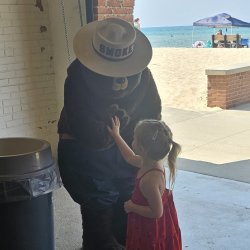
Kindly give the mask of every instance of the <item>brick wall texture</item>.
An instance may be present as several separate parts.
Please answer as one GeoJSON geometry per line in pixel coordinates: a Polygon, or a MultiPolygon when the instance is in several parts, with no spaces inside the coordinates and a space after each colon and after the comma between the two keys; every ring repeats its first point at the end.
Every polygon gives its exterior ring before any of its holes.
{"type": "Polygon", "coordinates": [[[104,19],[108,17],[118,17],[128,21],[132,23],[133,21],[133,12],[135,0],[95,0],[93,1],[94,7],[94,19],[96,20],[100,20],[104,19]]]}
{"type": "Polygon", "coordinates": [[[208,76],[208,101],[207,103],[208,107],[219,107],[225,109],[236,106],[242,104],[250,102],[250,71],[228,75],[211,76],[213,75],[208,76]]]}
{"type": "Polygon", "coordinates": [[[57,114],[56,91],[54,82],[53,61],[53,56],[50,35],[48,8],[46,1],[42,1],[43,7],[43,11],[35,6],[37,1],[31,0],[0,0],[0,137],[25,136],[40,138],[50,140],[50,136],[55,135],[56,131],[56,118],[57,114]]]}

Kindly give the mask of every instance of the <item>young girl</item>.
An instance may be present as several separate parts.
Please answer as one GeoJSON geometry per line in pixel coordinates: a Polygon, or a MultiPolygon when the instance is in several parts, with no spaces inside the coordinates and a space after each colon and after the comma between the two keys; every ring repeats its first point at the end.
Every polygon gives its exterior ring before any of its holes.
{"type": "Polygon", "coordinates": [[[173,141],[172,137],[172,133],[168,126],[163,121],[153,120],[144,120],[139,122],[136,126],[134,132],[134,139],[132,143],[133,152],[120,135],[120,120],[115,116],[112,120],[112,128],[108,127],[110,133],[117,145],[122,155],[127,162],[139,169],[135,183],[134,191],[131,199],[124,203],[124,208],[128,215],[128,222],[126,248],[128,250],[182,250],[181,236],[181,232],[179,227],[177,215],[171,190],[166,189],[165,171],[163,164],[164,157],[168,154],[168,162],[170,173],[170,181],[173,186],[175,178],[176,166],[176,159],[181,149],[180,145],[173,141]]]}

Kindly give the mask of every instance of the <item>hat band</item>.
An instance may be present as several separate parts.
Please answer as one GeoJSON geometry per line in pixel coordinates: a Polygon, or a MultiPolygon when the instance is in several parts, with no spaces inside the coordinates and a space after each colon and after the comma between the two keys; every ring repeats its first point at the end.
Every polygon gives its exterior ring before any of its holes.
{"type": "Polygon", "coordinates": [[[94,43],[92,43],[92,44],[94,48],[98,53],[99,54],[105,58],[113,60],[122,60],[129,57],[134,51],[135,45],[135,43],[132,44],[127,47],[123,48],[118,48],[110,47],[102,43],[99,44],[97,49],[94,43]]]}

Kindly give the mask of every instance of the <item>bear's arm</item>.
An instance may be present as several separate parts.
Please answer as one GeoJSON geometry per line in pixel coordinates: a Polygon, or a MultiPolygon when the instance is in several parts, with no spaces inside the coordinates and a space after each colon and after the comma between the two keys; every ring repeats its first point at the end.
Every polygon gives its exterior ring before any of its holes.
{"type": "MultiPolygon", "coordinates": [[[[108,147],[112,142],[111,138],[108,133],[105,122],[96,119],[97,116],[93,107],[90,102],[95,102],[94,98],[89,96],[84,80],[79,71],[78,70],[77,74],[72,74],[66,78],[64,89],[64,107],[67,119],[68,126],[72,135],[84,144],[88,148],[102,149],[108,147]]],[[[98,107],[96,107],[96,112],[98,112],[98,107]]]]}
{"type": "Polygon", "coordinates": [[[145,69],[143,73],[142,78],[142,82],[146,87],[145,91],[144,89],[145,94],[141,102],[138,106],[137,113],[139,117],[140,121],[142,119],[153,119],[160,120],[161,118],[161,112],[162,110],[161,101],[157,87],[151,72],[148,68],[145,69]]]}

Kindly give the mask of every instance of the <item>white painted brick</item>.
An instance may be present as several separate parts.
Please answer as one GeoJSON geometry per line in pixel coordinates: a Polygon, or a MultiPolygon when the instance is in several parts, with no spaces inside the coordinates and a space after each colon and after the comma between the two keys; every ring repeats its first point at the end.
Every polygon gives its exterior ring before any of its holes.
{"type": "Polygon", "coordinates": [[[29,128],[23,126],[21,127],[17,127],[7,128],[0,130],[0,135],[4,133],[4,136],[7,137],[24,137],[25,135],[25,131],[29,128]]]}
{"type": "Polygon", "coordinates": [[[21,60],[24,61],[24,58],[16,57],[7,57],[3,58],[0,58],[0,66],[5,65],[11,63],[20,62],[21,60]]]}
{"type": "MultiPolygon", "coordinates": [[[[17,49],[17,48],[19,49],[26,48],[26,49],[31,47],[34,46],[39,46],[39,42],[37,41],[26,41],[28,40],[20,42],[18,39],[15,39],[16,41],[5,42],[5,45],[4,43],[5,48],[13,48],[17,49]]],[[[17,36],[15,36],[13,37],[18,38],[18,34],[17,36]]],[[[5,36],[7,36],[6,34],[5,36]]],[[[26,38],[27,40],[27,37],[26,38]]]]}
{"type": "Polygon", "coordinates": [[[14,92],[19,90],[18,86],[8,86],[4,87],[1,87],[0,89],[0,93],[9,93],[14,92]]]}
{"type": "Polygon", "coordinates": [[[18,3],[16,4],[26,4],[35,5],[35,0],[14,0],[18,3]]]}
{"type": "Polygon", "coordinates": [[[39,96],[44,95],[44,90],[42,89],[34,89],[36,90],[31,90],[27,91],[28,96],[32,97],[33,96],[37,96],[38,95],[39,96]]]}
{"type": "Polygon", "coordinates": [[[15,98],[15,99],[19,98],[20,100],[21,96],[23,98],[28,96],[28,95],[25,91],[21,91],[19,92],[14,92],[10,93],[11,98],[15,98]]]}
{"type": "Polygon", "coordinates": [[[1,130],[2,131],[5,131],[6,127],[6,123],[3,121],[2,120],[0,116],[0,130],[1,128],[0,133],[1,138],[2,136],[1,130]],[[3,129],[4,129],[5,130],[3,130],[3,129]]]}
{"type": "Polygon", "coordinates": [[[28,104],[21,104],[21,110],[25,110],[23,111],[31,109],[31,106],[28,104]]]}
{"type": "Polygon", "coordinates": [[[14,51],[14,56],[24,56],[22,55],[28,56],[30,53],[30,49],[28,48],[21,47],[23,48],[19,47],[21,48],[15,48],[14,51]]]}
{"type": "Polygon", "coordinates": [[[20,103],[20,99],[11,99],[9,100],[3,100],[3,105],[6,106],[10,106],[11,104],[11,106],[15,105],[19,105],[20,103]]]}
{"type": "MultiPolygon", "coordinates": [[[[10,99],[11,95],[11,93],[3,93],[5,94],[0,93],[0,100],[9,99],[10,99]]],[[[0,90],[1,92],[1,88],[0,90]]]]}
{"type": "Polygon", "coordinates": [[[53,63],[51,61],[47,60],[45,61],[36,61],[32,62],[32,68],[37,68],[46,67],[53,68],[53,63]]]}
{"type": "Polygon", "coordinates": [[[13,21],[9,20],[7,20],[1,19],[0,26],[0,27],[13,26],[15,25],[13,21]]]}
{"type": "Polygon", "coordinates": [[[35,86],[33,84],[29,83],[25,84],[23,84],[19,86],[20,91],[25,91],[30,90],[35,88],[35,86]]]}
{"type": "Polygon", "coordinates": [[[13,40],[13,38],[12,34],[4,34],[0,36],[0,42],[1,42],[5,41],[5,45],[6,43],[6,41],[11,41],[13,40]]]}
{"type": "MultiPolygon", "coordinates": [[[[8,65],[2,65],[0,68],[0,72],[4,72],[8,71],[8,65]]],[[[8,80],[8,79],[7,78],[7,80],[8,80]]]]}
{"type": "Polygon", "coordinates": [[[55,118],[56,113],[48,113],[46,117],[48,120],[48,121],[52,121],[56,119],[55,118]]]}
{"type": "MultiPolygon", "coordinates": [[[[32,48],[31,49],[31,53],[34,54],[43,53],[41,51],[41,47],[34,47],[32,48]]],[[[46,50],[46,49],[45,48],[45,50],[46,50]]]]}
{"type": "Polygon", "coordinates": [[[8,64],[7,67],[8,71],[13,71],[17,70],[24,69],[25,65],[24,67],[24,63],[17,63],[13,64],[8,64]]]}
{"type": "Polygon", "coordinates": [[[22,77],[34,75],[34,74],[33,70],[29,68],[29,69],[26,68],[22,70],[18,70],[13,73],[15,73],[15,77],[22,77]]]}
{"type": "Polygon", "coordinates": [[[15,78],[9,79],[9,85],[15,85],[28,84],[34,81],[35,80],[34,77],[23,77],[21,78],[15,78]]]}
{"type": "Polygon", "coordinates": [[[6,122],[6,126],[9,127],[14,127],[21,126],[23,124],[23,120],[21,119],[17,120],[14,120],[6,122]]]}
{"type": "Polygon", "coordinates": [[[29,119],[27,118],[31,117],[31,120],[36,114],[33,113],[35,112],[27,111],[20,111],[22,112],[14,113],[13,114],[13,120],[24,119],[29,119]]]}
{"type": "Polygon", "coordinates": [[[5,53],[4,49],[1,49],[0,52],[0,57],[5,57],[5,53]]]}
{"type": "Polygon", "coordinates": [[[13,35],[20,33],[22,33],[21,29],[18,27],[4,27],[3,30],[3,34],[15,34],[13,35]]]}
{"type": "Polygon", "coordinates": [[[3,79],[1,80],[0,81],[0,87],[7,86],[9,84],[9,80],[7,79],[3,79]]]}
{"type": "Polygon", "coordinates": [[[50,105],[47,107],[46,107],[45,111],[50,113],[57,112],[57,105],[56,104],[52,104],[50,105]]]}
{"type": "Polygon", "coordinates": [[[48,5],[46,0],[42,1],[45,10],[42,13],[35,5],[35,0],[0,0],[0,119],[0,136],[29,136],[45,138],[51,138],[56,135],[57,125],[57,108],[54,78],[53,61],[49,59],[53,54],[53,47],[51,43],[49,19],[48,16],[48,5]],[[45,25],[49,31],[40,33],[40,25],[45,25]],[[46,48],[42,53],[41,47],[46,48]]]}
{"type": "Polygon", "coordinates": [[[25,5],[21,4],[23,5],[12,5],[8,6],[8,11],[11,12],[18,12],[18,14],[21,13],[31,12],[35,12],[37,11],[37,7],[36,9],[35,5],[25,5]]]}
{"type": "Polygon", "coordinates": [[[52,101],[54,101],[54,96],[48,95],[42,95],[44,96],[40,96],[38,100],[41,101],[47,101],[49,103],[52,101]]]}
{"type": "Polygon", "coordinates": [[[36,12],[29,13],[31,12],[26,13],[24,12],[19,12],[18,14],[14,12],[2,12],[1,15],[2,19],[9,20],[14,20],[18,22],[22,22],[25,23],[25,21],[30,20],[36,18],[34,17],[41,18],[43,16],[47,16],[43,13],[38,12],[34,13],[36,12]]]}
{"type": "MultiPolygon", "coordinates": [[[[22,19],[18,21],[14,20],[6,20],[6,25],[3,26],[7,26],[24,27],[31,27],[36,26],[40,27],[42,25],[48,27],[50,26],[50,23],[46,16],[45,16],[41,18],[36,17],[32,18],[29,18],[29,20],[22,19]]],[[[1,28],[1,24],[0,26],[1,28]]]]}
{"type": "Polygon", "coordinates": [[[23,124],[32,124],[36,122],[39,122],[40,120],[40,118],[38,114],[31,116],[27,116],[26,118],[22,119],[23,124]]]}
{"type": "Polygon", "coordinates": [[[4,107],[4,114],[11,114],[12,112],[12,106],[6,106],[8,107],[4,107]]]}
{"type": "Polygon", "coordinates": [[[56,94],[56,91],[54,87],[49,87],[51,88],[45,88],[44,90],[44,94],[49,95],[49,94],[53,96],[57,95],[56,94]]]}
{"type": "MultiPolygon", "coordinates": [[[[17,0],[0,0],[0,5],[5,4],[9,4],[7,5],[13,4],[17,4],[17,0]]],[[[21,1],[23,0],[18,0],[21,1]]]]}
{"type": "Polygon", "coordinates": [[[13,120],[12,115],[4,115],[3,118],[4,121],[7,122],[12,121],[13,120]]]}
{"type": "Polygon", "coordinates": [[[12,34],[11,36],[12,41],[25,41],[33,39],[36,41],[49,39],[49,33],[48,35],[46,31],[45,33],[29,33],[25,34],[19,33],[21,34],[14,34],[16,35],[12,34]]]}
{"type": "Polygon", "coordinates": [[[33,105],[31,104],[36,103],[37,100],[34,99],[34,97],[24,97],[26,98],[21,98],[21,106],[23,106],[23,104],[33,105]]]}
{"type": "Polygon", "coordinates": [[[15,77],[15,72],[14,71],[11,71],[7,72],[0,72],[0,79],[4,79],[11,78],[15,77]]]}
{"type": "Polygon", "coordinates": [[[36,61],[40,61],[38,60],[43,61],[48,61],[49,57],[48,55],[39,53],[40,54],[32,54],[30,57],[30,61],[28,62],[32,62],[31,63],[36,61]]]}
{"type": "Polygon", "coordinates": [[[12,107],[13,111],[13,113],[18,112],[22,111],[21,110],[21,106],[19,105],[14,106],[12,107]]]}
{"type": "Polygon", "coordinates": [[[10,49],[5,49],[4,52],[5,52],[5,56],[9,57],[10,56],[14,56],[14,52],[13,48],[8,48],[10,49]]]}
{"type": "MultiPolygon", "coordinates": [[[[51,74],[53,71],[54,70],[50,67],[43,67],[43,68],[27,69],[19,70],[15,71],[15,76],[17,77],[21,77],[33,75],[38,75],[51,74]]],[[[1,72],[0,75],[1,77],[1,72]]]]}
{"type": "Polygon", "coordinates": [[[24,68],[24,63],[19,63],[17,64],[10,64],[2,65],[0,68],[0,72],[4,72],[3,73],[7,71],[9,72],[12,71],[19,70],[24,68]]]}
{"type": "Polygon", "coordinates": [[[54,74],[49,74],[51,75],[44,75],[42,79],[44,81],[51,81],[52,84],[50,85],[54,85],[54,76],[55,78],[54,74]]]}
{"type": "Polygon", "coordinates": [[[31,34],[36,33],[41,33],[40,28],[41,25],[34,25],[30,26],[22,26],[18,29],[20,29],[20,32],[17,33],[22,33],[24,34],[29,33],[33,33],[31,34]]]}
{"type": "Polygon", "coordinates": [[[45,81],[47,80],[39,82],[34,83],[37,89],[38,88],[46,88],[51,86],[55,86],[52,84],[51,85],[51,81],[45,81]]]}
{"type": "Polygon", "coordinates": [[[56,135],[57,133],[57,119],[54,123],[49,126],[48,132],[51,134],[56,135]]]}
{"type": "MultiPolygon", "coordinates": [[[[0,12],[9,12],[9,5],[1,5],[0,9],[0,12]]],[[[1,4],[1,1],[0,3],[1,4]]]]}
{"type": "MultiPolygon", "coordinates": [[[[41,54],[46,55],[47,55],[46,62],[51,62],[47,59],[49,58],[48,55],[50,55],[49,50],[44,49],[42,52],[41,47],[37,47],[29,48],[31,47],[24,48],[24,47],[22,48],[15,48],[13,52],[13,55],[16,56],[22,56],[26,55],[24,56],[32,55],[30,54],[37,56],[38,58],[41,54]]],[[[44,61],[40,61],[41,64],[44,61]]]]}

